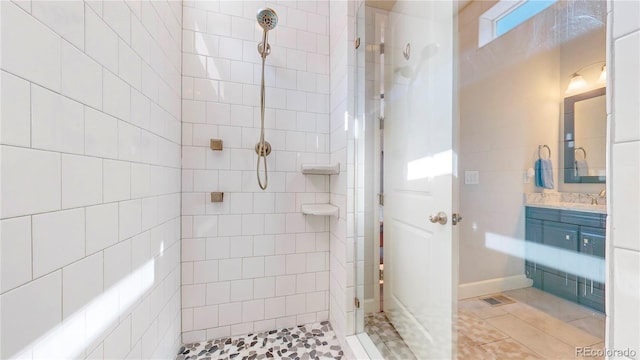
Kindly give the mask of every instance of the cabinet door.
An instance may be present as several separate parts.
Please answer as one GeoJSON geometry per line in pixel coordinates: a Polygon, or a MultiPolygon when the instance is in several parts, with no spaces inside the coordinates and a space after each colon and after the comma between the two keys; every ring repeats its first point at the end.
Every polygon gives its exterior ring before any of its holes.
{"type": "Polygon", "coordinates": [[[557,269],[553,264],[566,264],[568,261],[563,253],[555,250],[554,248],[558,248],[576,252],[578,251],[578,239],[579,227],[574,225],[548,221],[543,222],[543,228],[542,241],[544,245],[547,245],[548,256],[545,256],[546,262],[547,263],[538,265],[544,270],[564,277],[564,272],[557,269]]]}
{"type": "Polygon", "coordinates": [[[579,251],[591,255],[603,258],[604,260],[605,254],[605,241],[606,237],[605,233],[605,229],[598,228],[584,227],[580,227],[580,241],[581,245],[579,251]]]}
{"type": "MultiPolygon", "coordinates": [[[[542,221],[534,219],[528,218],[526,219],[525,236],[525,246],[529,244],[540,244],[542,241],[542,221]]],[[[531,257],[528,247],[525,247],[525,273],[528,278],[533,279],[534,283],[533,286],[539,288],[541,287],[541,275],[536,263],[531,257]]]]}
{"type": "Polygon", "coordinates": [[[546,271],[542,272],[543,276],[543,285],[542,289],[545,291],[566,299],[574,302],[578,302],[578,284],[575,276],[564,272],[563,275],[557,275],[546,271]]]}
{"type": "Polygon", "coordinates": [[[580,283],[578,290],[578,302],[584,305],[604,313],[605,309],[605,291],[604,287],[600,288],[595,286],[596,283],[586,282],[588,283],[580,283]]]}
{"type": "Polygon", "coordinates": [[[582,276],[579,282],[589,283],[591,287],[591,284],[595,278],[595,287],[600,288],[604,287],[601,281],[604,281],[605,271],[604,253],[605,251],[605,230],[597,228],[581,227],[580,232],[580,243],[579,250],[581,254],[583,254],[595,257],[599,260],[596,265],[590,267],[591,275],[587,274],[581,274],[582,276]]]}
{"type": "MultiPolygon", "coordinates": [[[[594,256],[603,260],[597,264],[597,269],[589,269],[597,274],[596,279],[604,279],[605,269],[604,257],[605,247],[605,230],[600,228],[580,227],[580,253],[587,255],[594,256]]],[[[589,276],[583,276],[579,278],[578,301],[583,304],[599,311],[604,312],[604,283],[595,280],[589,276]]]]}

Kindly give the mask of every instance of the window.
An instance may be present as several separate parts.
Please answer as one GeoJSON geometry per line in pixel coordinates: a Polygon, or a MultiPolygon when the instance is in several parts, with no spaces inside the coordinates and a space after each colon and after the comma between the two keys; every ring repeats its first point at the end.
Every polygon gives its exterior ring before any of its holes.
{"type": "Polygon", "coordinates": [[[554,4],[557,0],[502,0],[482,14],[479,19],[479,46],[481,47],[496,39],[549,7],[554,4]]]}

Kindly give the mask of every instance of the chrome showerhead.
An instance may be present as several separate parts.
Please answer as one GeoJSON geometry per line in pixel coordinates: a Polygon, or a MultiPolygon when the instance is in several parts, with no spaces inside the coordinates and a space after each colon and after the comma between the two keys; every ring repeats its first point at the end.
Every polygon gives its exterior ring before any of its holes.
{"type": "Polygon", "coordinates": [[[273,9],[269,8],[265,8],[258,11],[257,16],[257,20],[260,26],[266,31],[273,30],[276,26],[278,22],[278,17],[276,13],[273,9]]]}

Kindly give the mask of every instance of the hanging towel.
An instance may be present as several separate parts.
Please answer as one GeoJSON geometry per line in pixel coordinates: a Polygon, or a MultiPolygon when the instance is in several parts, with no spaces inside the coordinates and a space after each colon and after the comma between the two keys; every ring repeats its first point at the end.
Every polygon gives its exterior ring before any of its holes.
{"type": "Polygon", "coordinates": [[[587,161],[583,159],[584,160],[576,160],[575,163],[575,175],[578,176],[588,176],[589,174],[589,169],[587,161]]]}
{"type": "Polygon", "coordinates": [[[535,172],[536,186],[548,189],[554,188],[553,175],[552,163],[550,159],[538,159],[535,164],[535,172]]]}

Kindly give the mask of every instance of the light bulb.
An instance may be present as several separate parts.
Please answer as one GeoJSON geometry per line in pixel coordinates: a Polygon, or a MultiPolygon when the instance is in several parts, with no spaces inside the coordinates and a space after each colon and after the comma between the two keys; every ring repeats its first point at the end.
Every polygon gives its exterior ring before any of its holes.
{"type": "Polygon", "coordinates": [[[603,65],[599,78],[599,82],[604,83],[606,83],[607,77],[607,72],[606,65],[603,65]]]}
{"type": "Polygon", "coordinates": [[[571,79],[567,89],[566,92],[571,92],[585,87],[586,86],[586,82],[584,78],[580,75],[578,73],[574,73],[571,79]]]}

